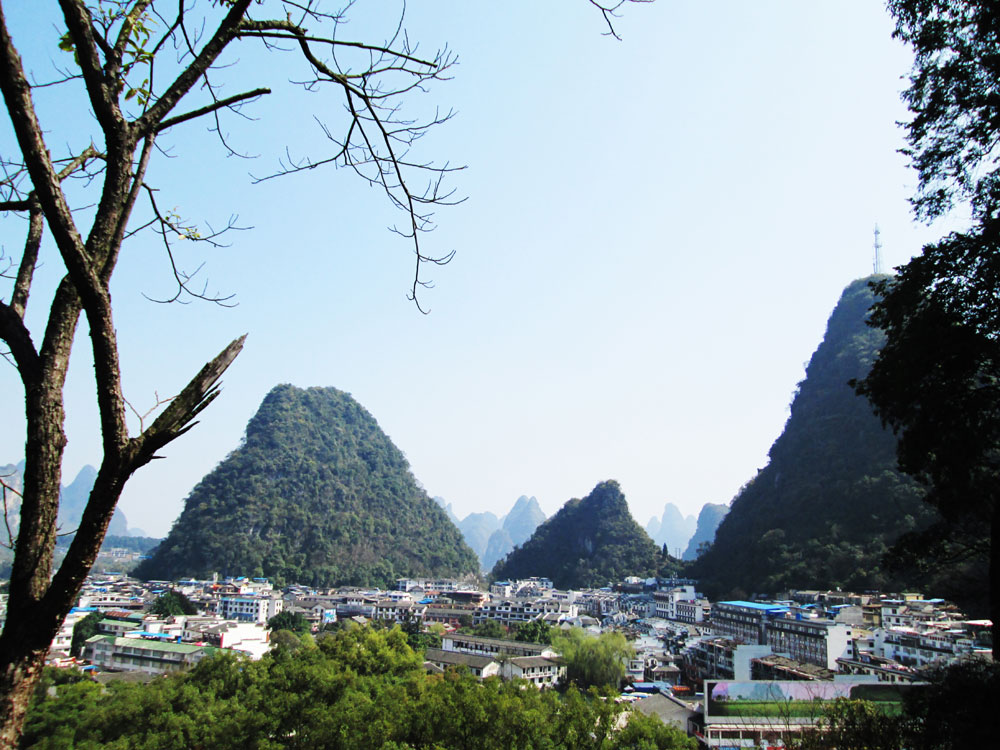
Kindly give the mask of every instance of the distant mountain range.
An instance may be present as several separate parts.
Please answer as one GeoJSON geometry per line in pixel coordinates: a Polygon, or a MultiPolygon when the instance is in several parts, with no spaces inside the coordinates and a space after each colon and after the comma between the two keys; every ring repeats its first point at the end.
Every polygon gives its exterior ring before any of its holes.
{"type": "Polygon", "coordinates": [[[933,515],[922,499],[923,489],[896,469],[896,439],[884,429],[866,400],[856,395],[848,382],[866,375],[883,340],[881,332],[864,324],[874,297],[866,278],[848,285],[829,319],[825,336],[808,364],[805,379],[798,385],[784,429],[769,451],[769,463],[738,494],[716,532],[710,548],[694,562],[690,573],[709,596],[747,597],[756,592],[773,593],[790,588],[864,590],[899,590],[914,583],[905,574],[885,569],[882,556],[902,533],[927,526],[933,515]]]}
{"type": "MultiPolygon", "coordinates": [[[[710,597],[743,597],[793,588],[900,589],[915,585],[912,574],[886,568],[884,554],[901,534],[926,527],[934,519],[919,486],[896,470],[895,441],[847,382],[866,375],[883,339],[864,322],[873,297],[866,278],[849,284],[829,319],[826,332],[795,393],[785,428],[770,449],[768,465],[746,484],[730,505],[706,503],[695,520],[670,503],[642,529],[632,516],[617,482],[601,482],[586,498],[570,500],[548,520],[534,497],[520,496],[506,516],[475,512],[460,520],[443,498],[430,499],[413,477],[404,457],[365,410],[347,394],[332,388],[299,389],[286,384],[271,390],[248,425],[244,442],[194,488],[169,535],[135,573],[146,578],[245,574],[313,585],[384,585],[401,576],[461,576],[489,570],[493,578],[547,576],[559,587],[598,587],[628,576],[670,575],[682,571],[677,552],[690,564],[685,570],[710,597]]],[[[78,522],[97,471],[88,466],[62,491],[59,526],[70,531],[78,522]]],[[[24,463],[0,468],[9,486],[19,489],[24,463]]],[[[109,535],[127,534],[125,515],[117,510],[109,535]]],[[[16,526],[18,506],[16,499],[9,505],[16,526]]]]}
{"type": "Polygon", "coordinates": [[[682,559],[690,562],[698,557],[703,546],[707,547],[713,542],[718,527],[729,510],[729,506],[724,504],[716,504],[708,503],[703,506],[698,517],[695,532],[691,537],[683,554],[682,559]]]}
{"type": "Polygon", "coordinates": [[[669,553],[679,558],[696,529],[697,521],[694,515],[684,516],[674,504],[667,502],[661,517],[653,516],[646,526],[646,531],[657,545],[666,545],[669,553]]]}
{"type": "Polygon", "coordinates": [[[236,575],[265,576],[279,582],[296,582],[312,586],[349,585],[390,585],[397,577],[474,575],[479,562],[443,509],[419,487],[402,453],[381,430],[373,417],[349,395],[334,388],[299,388],[283,384],[272,389],[248,424],[244,441],[193,489],[167,538],[134,573],[146,579],[173,579],[184,576],[236,575]]]}
{"type": "MultiPolygon", "coordinates": [[[[60,495],[60,503],[57,521],[60,534],[72,533],[78,526],[98,472],[93,466],[84,465],[70,484],[62,487],[60,495]]],[[[18,463],[0,466],[0,475],[6,484],[19,493],[23,487],[24,460],[18,463]]],[[[108,529],[108,535],[125,536],[130,534],[126,516],[120,508],[116,508],[108,529]]],[[[20,504],[20,497],[13,495],[8,501],[8,521],[13,531],[19,526],[20,504]]]]}
{"type": "Polygon", "coordinates": [[[492,579],[523,578],[533,576],[549,577],[558,588],[583,588],[604,586],[631,576],[647,577],[659,574],[672,574],[678,571],[677,561],[663,557],[659,548],[631,515],[625,498],[617,482],[608,481],[598,484],[586,498],[569,500],[557,513],[539,526],[531,537],[496,564],[491,573],[492,579]]]}
{"type": "Polygon", "coordinates": [[[517,500],[511,510],[506,515],[498,517],[492,512],[471,513],[463,519],[459,520],[452,510],[451,504],[447,504],[444,498],[438,497],[434,498],[457,526],[466,542],[473,550],[479,558],[482,571],[489,571],[497,561],[505,556],[516,546],[527,540],[546,516],[540,507],[536,498],[522,495],[517,500]]]}

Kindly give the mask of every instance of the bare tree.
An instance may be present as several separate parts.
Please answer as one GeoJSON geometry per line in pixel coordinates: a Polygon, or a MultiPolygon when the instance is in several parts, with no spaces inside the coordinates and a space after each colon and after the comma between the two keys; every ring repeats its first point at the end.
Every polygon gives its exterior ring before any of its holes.
{"type": "MultiPolygon", "coordinates": [[[[242,68],[230,50],[239,41],[241,55],[252,45],[276,64],[296,64],[297,85],[309,90],[331,90],[343,106],[341,119],[319,122],[329,145],[327,153],[302,156],[289,152],[277,169],[257,179],[280,177],[329,164],[345,167],[382,191],[405,219],[395,230],[408,240],[416,258],[410,297],[419,308],[426,264],[446,264],[452,255],[428,255],[421,241],[435,206],[456,202],[441,182],[454,168],[415,159],[410,148],[427,130],[449,119],[449,112],[418,120],[405,117],[400,104],[448,75],[456,58],[446,49],[425,57],[410,42],[400,21],[381,42],[345,37],[346,10],[332,10],[320,0],[59,0],[66,66],[53,80],[29,80],[0,2],[0,87],[17,143],[17,153],[0,154],[0,209],[9,220],[24,220],[25,242],[20,257],[0,258],[0,272],[10,283],[9,298],[0,299],[0,336],[24,386],[26,424],[26,454],[6,623],[0,638],[0,749],[16,746],[29,699],[50,644],[92,567],[125,482],[162,448],[192,427],[197,416],[219,394],[218,380],[243,347],[243,337],[232,341],[174,396],[140,419],[137,434],[131,434],[126,418],[131,406],[123,396],[119,352],[109,286],[124,243],[153,238],[163,247],[176,283],[166,301],[197,297],[224,305],[227,299],[196,285],[196,275],[177,263],[173,244],[181,239],[216,244],[232,226],[207,231],[163,208],[150,170],[163,155],[156,139],[194,122],[207,122],[226,154],[243,155],[226,135],[225,118],[246,116],[244,109],[271,89],[251,86],[223,97],[222,80],[242,68]],[[80,525],[59,568],[52,568],[64,446],[64,385],[81,314],[89,327],[97,390],[103,458],[80,525]],[[36,109],[35,94],[49,85],[85,92],[87,111],[74,113],[73,123],[81,123],[78,141],[58,151],[36,109]],[[35,340],[24,319],[40,254],[51,244],[65,274],[52,295],[41,340],[35,340]],[[52,241],[42,245],[46,227],[52,241]]],[[[613,35],[612,20],[622,3],[590,0],[602,13],[613,35]]]]}

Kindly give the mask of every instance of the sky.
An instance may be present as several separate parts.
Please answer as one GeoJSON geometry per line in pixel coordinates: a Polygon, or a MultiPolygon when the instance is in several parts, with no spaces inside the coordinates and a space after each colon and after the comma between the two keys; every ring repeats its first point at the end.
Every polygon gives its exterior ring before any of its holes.
{"type": "MultiPolygon", "coordinates": [[[[869,0],[667,0],[626,7],[611,38],[599,13],[584,0],[486,3],[410,0],[404,26],[423,54],[446,45],[459,59],[450,76],[413,103],[418,112],[453,109],[456,115],[418,143],[420,157],[467,167],[449,180],[465,202],[435,213],[436,230],[423,240],[430,254],[457,253],[450,265],[426,269],[435,286],[421,293],[426,316],[405,298],[412,276],[413,248],[386,228],[402,219],[379,193],[345,170],[321,169],[255,185],[248,175],[268,173],[286,153],[318,153],[325,147],[314,116],[335,118],[340,104],[330,93],[283,93],[300,71],[241,45],[227,93],[264,84],[277,90],[245,110],[253,119],[225,120],[226,133],[252,160],[227,158],[203,122],[172,129],[148,176],[160,203],[189,219],[222,227],[230,218],[248,230],[229,234],[227,247],[182,249],[181,262],[200,271],[209,291],[234,295],[235,307],[152,303],[170,292],[170,274],[153,235],[139,235],[127,244],[112,287],[127,398],[140,414],[174,393],[231,339],[248,332],[246,348],[223,378],[223,391],[194,428],[133,477],[119,502],[130,525],[157,537],[166,534],[194,484],[238,446],[247,422],[274,385],[332,386],[353,394],[405,454],[418,481],[462,517],[472,512],[506,513],[520,495],[535,496],[549,516],[605,479],[618,479],[635,518],[643,525],[668,502],[695,516],[704,503],[728,503],[762,466],[787,417],[790,400],[845,285],[873,272],[873,228],[880,227],[883,267],[898,266],[957,223],[918,224],[909,209],[916,179],[900,152],[906,110],[899,98],[912,57],[891,35],[892,22],[880,3],[869,0]]],[[[66,484],[83,465],[100,463],[100,442],[86,332],[81,326],[67,388],[66,484]]],[[[54,25],[34,3],[4,9],[20,51],[38,80],[51,78],[52,62],[66,64],[54,25]]],[[[72,85],[35,93],[52,150],[77,145],[91,126],[72,85]]],[[[15,370],[0,366],[0,465],[23,457],[23,396],[15,370]]],[[[359,3],[351,31],[368,40],[385,38],[400,2],[359,3]]],[[[59,263],[49,244],[27,319],[38,341],[59,263]]],[[[7,215],[0,224],[0,247],[16,259],[23,241],[23,223],[7,215]]],[[[0,149],[9,154],[12,141],[8,125],[0,127],[0,149]]]]}

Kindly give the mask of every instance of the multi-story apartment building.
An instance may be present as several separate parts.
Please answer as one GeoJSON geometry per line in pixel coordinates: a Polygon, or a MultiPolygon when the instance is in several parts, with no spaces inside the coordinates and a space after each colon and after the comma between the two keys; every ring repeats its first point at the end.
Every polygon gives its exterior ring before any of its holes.
{"type": "Polygon", "coordinates": [[[720,637],[700,640],[692,644],[684,651],[682,669],[686,682],[698,685],[705,679],[732,679],[734,675],[733,659],[737,643],[732,639],[720,637]]]}
{"type": "Polygon", "coordinates": [[[873,634],[874,650],[875,654],[894,661],[904,666],[919,668],[938,663],[950,663],[964,656],[970,655],[978,650],[973,637],[959,628],[931,627],[924,629],[898,627],[877,629],[873,634]]]}
{"type": "Polygon", "coordinates": [[[259,659],[270,649],[269,634],[265,624],[258,623],[209,620],[193,617],[183,630],[183,641],[204,643],[222,649],[227,649],[247,654],[253,659],[259,659]]]}
{"type": "Polygon", "coordinates": [[[713,604],[711,624],[713,631],[720,635],[728,636],[745,644],[762,644],[767,642],[766,625],[769,621],[784,617],[788,612],[788,607],[777,604],[740,601],[726,601],[713,604]]]}
{"type": "Polygon", "coordinates": [[[488,656],[495,656],[502,654],[510,657],[533,656],[554,657],[557,653],[550,645],[491,638],[454,633],[442,637],[442,650],[488,656]]]}
{"type": "Polygon", "coordinates": [[[112,671],[139,671],[161,674],[178,671],[189,668],[206,656],[216,651],[215,647],[106,635],[95,635],[86,642],[84,657],[94,665],[112,671]]]}
{"type": "Polygon", "coordinates": [[[415,603],[409,600],[401,600],[383,599],[376,603],[374,611],[374,619],[400,623],[410,620],[422,621],[427,608],[425,605],[415,603]]]}
{"type": "Polygon", "coordinates": [[[543,599],[503,599],[482,604],[474,613],[474,624],[480,624],[489,620],[496,620],[507,626],[514,625],[540,618],[551,613],[563,615],[567,618],[577,617],[578,611],[577,605],[564,601],[545,598],[543,599]]]}
{"type": "Polygon", "coordinates": [[[675,619],[681,622],[694,624],[703,622],[710,618],[711,606],[708,599],[698,598],[691,600],[680,600],[675,604],[676,614],[675,619]]]}
{"type": "Polygon", "coordinates": [[[272,595],[264,596],[253,596],[231,595],[220,597],[218,604],[218,613],[224,619],[230,619],[250,622],[265,623],[283,610],[283,601],[280,597],[272,595]]]}
{"type": "Polygon", "coordinates": [[[706,619],[705,614],[708,603],[704,598],[699,597],[693,585],[688,584],[672,588],[655,591],[652,596],[654,607],[653,616],[665,619],[692,623],[701,622],[706,619]]]}
{"type": "Polygon", "coordinates": [[[796,660],[833,670],[837,670],[837,659],[852,654],[852,641],[856,628],[848,624],[819,618],[789,617],[790,607],[780,604],[732,601],[715,603],[712,608],[712,627],[716,632],[746,644],[767,645],[776,653],[788,656],[796,660]]]}
{"type": "Polygon", "coordinates": [[[833,622],[829,620],[776,618],[768,621],[765,626],[765,641],[776,653],[788,656],[795,660],[819,666],[833,671],[837,670],[837,660],[852,654],[852,641],[855,630],[851,625],[833,622]]]}

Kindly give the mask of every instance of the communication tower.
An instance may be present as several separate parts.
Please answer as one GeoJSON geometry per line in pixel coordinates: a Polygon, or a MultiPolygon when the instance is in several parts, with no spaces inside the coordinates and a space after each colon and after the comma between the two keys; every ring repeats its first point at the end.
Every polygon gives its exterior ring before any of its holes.
{"type": "Polygon", "coordinates": [[[877,275],[883,273],[882,265],[881,252],[882,244],[880,240],[880,230],[877,223],[874,228],[874,248],[873,273],[877,275]]]}

